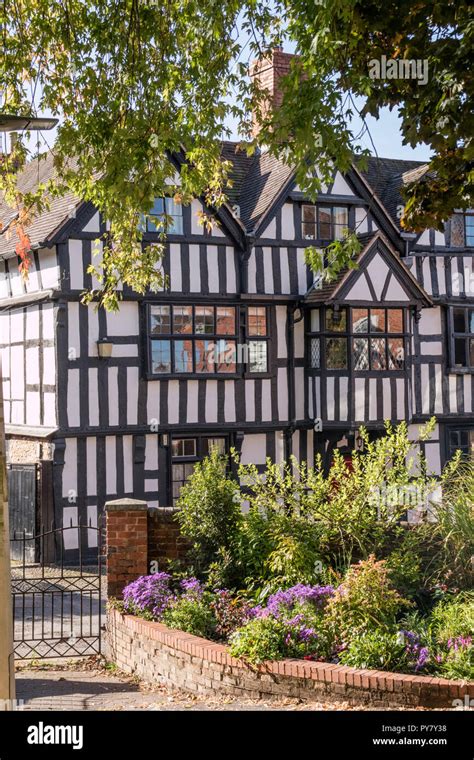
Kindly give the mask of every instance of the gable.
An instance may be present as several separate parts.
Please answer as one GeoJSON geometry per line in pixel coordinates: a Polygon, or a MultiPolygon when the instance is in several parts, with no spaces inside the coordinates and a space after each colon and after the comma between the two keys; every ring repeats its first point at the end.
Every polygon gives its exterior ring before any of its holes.
{"type": "Polygon", "coordinates": [[[421,287],[396,253],[389,248],[379,233],[368,245],[359,257],[357,269],[348,271],[333,292],[331,301],[358,304],[376,303],[408,305],[427,305],[431,303],[429,297],[421,287]]]}

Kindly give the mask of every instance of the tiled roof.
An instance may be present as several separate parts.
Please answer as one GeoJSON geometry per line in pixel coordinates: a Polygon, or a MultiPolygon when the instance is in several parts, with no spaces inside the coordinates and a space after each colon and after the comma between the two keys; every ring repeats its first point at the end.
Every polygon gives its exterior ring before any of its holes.
{"type": "MultiPolygon", "coordinates": [[[[71,209],[80,203],[80,199],[69,192],[62,196],[50,198],[50,206],[37,216],[32,224],[28,226],[27,231],[33,247],[47,242],[57,228],[69,217],[71,209]]],[[[21,192],[31,192],[41,183],[46,182],[55,176],[55,170],[53,162],[53,154],[50,152],[30,161],[19,176],[18,185],[21,192]]],[[[0,219],[4,225],[0,237],[0,254],[13,252],[18,241],[17,233],[7,228],[11,221],[16,215],[15,211],[0,199],[0,219]]]]}
{"type": "Polygon", "coordinates": [[[243,222],[249,231],[255,228],[260,220],[293,174],[293,169],[267,152],[255,155],[255,160],[250,168],[241,191],[241,216],[243,222]]]}
{"type": "Polygon", "coordinates": [[[375,157],[370,157],[367,168],[362,174],[381,201],[394,222],[400,229],[400,218],[398,214],[398,207],[406,205],[401,193],[402,186],[410,181],[414,181],[425,174],[427,165],[423,162],[418,161],[375,157]]]}
{"type": "MultiPolygon", "coordinates": [[[[230,203],[239,205],[241,222],[248,232],[255,230],[286,184],[290,182],[293,172],[292,168],[266,151],[258,151],[251,157],[236,141],[226,141],[221,143],[222,157],[233,162],[233,168],[231,172],[232,186],[227,189],[230,203]]],[[[399,190],[406,182],[415,180],[425,174],[426,166],[423,162],[371,157],[367,170],[362,174],[379,198],[396,224],[398,224],[397,205],[404,203],[399,190]]],[[[61,197],[51,199],[50,208],[42,212],[28,229],[32,246],[44,244],[70,215],[70,210],[81,202],[70,192],[61,197]]],[[[34,159],[26,166],[19,179],[20,190],[27,191],[33,189],[40,183],[54,177],[53,153],[49,152],[38,159],[34,159]]],[[[0,219],[5,226],[0,236],[0,254],[13,252],[17,241],[15,233],[9,235],[6,229],[14,216],[13,210],[0,201],[0,219]]]]}

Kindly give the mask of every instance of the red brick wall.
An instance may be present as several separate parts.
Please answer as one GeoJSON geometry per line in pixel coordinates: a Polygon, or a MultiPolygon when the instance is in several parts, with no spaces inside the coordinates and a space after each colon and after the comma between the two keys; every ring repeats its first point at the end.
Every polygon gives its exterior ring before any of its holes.
{"type": "Polygon", "coordinates": [[[166,570],[166,560],[185,560],[187,550],[189,545],[180,535],[179,525],[175,518],[176,510],[169,508],[164,509],[153,509],[148,511],[148,561],[150,566],[151,562],[157,562],[160,570],[166,570]]]}
{"type": "Polygon", "coordinates": [[[106,554],[107,592],[108,596],[119,596],[125,585],[136,579],[138,576],[148,574],[147,541],[147,516],[148,512],[146,503],[132,500],[119,500],[106,503],[106,554]]]}
{"type": "Polygon", "coordinates": [[[188,544],[180,535],[179,526],[175,518],[175,509],[149,509],[146,502],[125,499],[108,502],[106,506],[106,548],[107,592],[109,596],[119,597],[125,585],[136,579],[139,575],[147,575],[155,571],[167,570],[167,560],[185,560],[188,544]]]}
{"type": "Polygon", "coordinates": [[[108,655],[122,671],[135,674],[148,682],[165,683],[195,692],[213,694],[217,692],[263,698],[280,698],[286,696],[318,701],[330,698],[358,705],[370,705],[376,707],[453,707],[453,700],[474,697],[474,684],[429,677],[413,676],[380,671],[360,670],[333,664],[294,660],[275,661],[251,668],[230,656],[225,646],[131,616],[121,614],[115,610],[109,610],[107,623],[108,637],[108,655]]]}

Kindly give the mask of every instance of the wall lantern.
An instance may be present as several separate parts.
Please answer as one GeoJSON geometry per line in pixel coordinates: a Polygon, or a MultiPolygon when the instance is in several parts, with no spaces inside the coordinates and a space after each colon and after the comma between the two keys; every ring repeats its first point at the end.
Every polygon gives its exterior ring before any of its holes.
{"type": "Polygon", "coordinates": [[[103,358],[106,359],[111,357],[112,353],[113,343],[107,338],[102,338],[97,341],[97,349],[99,358],[103,358]]]}

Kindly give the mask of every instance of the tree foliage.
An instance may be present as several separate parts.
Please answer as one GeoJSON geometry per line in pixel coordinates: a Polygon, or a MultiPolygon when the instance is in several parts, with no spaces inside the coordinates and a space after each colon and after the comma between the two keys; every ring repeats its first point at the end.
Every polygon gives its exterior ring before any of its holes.
{"type": "MultiPolygon", "coordinates": [[[[164,284],[159,264],[164,242],[142,246],[141,214],[149,214],[154,198],[168,193],[184,203],[203,195],[211,212],[224,202],[230,163],[221,161],[219,139],[227,134],[229,116],[236,121],[249,152],[253,151],[250,110],[262,113],[261,139],[270,151],[296,168],[299,186],[314,196],[337,168],[344,173],[354,160],[364,159],[348,124],[354,109],[353,94],[364,98],[362,113],[377,116],[383,106],[400,107],[404,140],[413,147],[424,141],[434,150],[427,174],[406,190],[407,203],[403,224],[417,228],[441,225],[454,209],[472,205],[473,84],[470,62],[474,24],[472,7],[465,1],[357,0],[245,0],[195,0],[159,2],[148,0],[5,0],[0,10],[3,44],[0,84],[5,112],[30,116],[37,111],[60,116],[61,122],[54,148],[56,179],[41,184],[37,192],[21,193],[16,182],[18,169],[27,159],[26,136],[19,140],[9,159],[2,159],[0,188],[18,213],[16,224],[23,259],[28,253],[27,227],[36,212],[46,205],[53,194],[71,190],[80,198],[93,202],[110,222],[110,233],[105,237],[103,273],[99,272],[100,291],[94,295],[107,307],[117,307],[116,286],[122,281],[140,292],[164,284]],[[284,102],[277,112],[264,109],[265,93],[248,76],[248,61],[282,42],[299,54],[284,82],[284,102]],[[427,60],[429,73],[426,85],[413,79],[372,79],[369,62],[380,57],[427,60]],[[182,165],[178,183],[172,157],[182,165]]],[[[343,246],[335,257],[348,258],[343,246]]],[[[165,235],[166,219],[160,221],[165,235]]]]}

